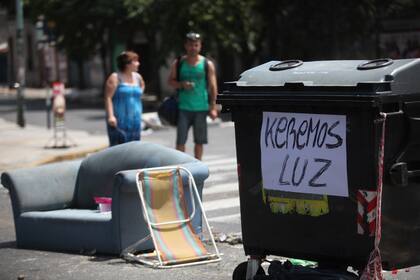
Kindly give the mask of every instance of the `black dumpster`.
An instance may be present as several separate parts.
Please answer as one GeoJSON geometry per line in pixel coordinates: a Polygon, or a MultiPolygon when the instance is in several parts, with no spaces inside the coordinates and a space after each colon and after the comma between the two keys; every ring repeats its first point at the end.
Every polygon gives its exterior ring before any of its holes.
{"type": "Polygon", "coordinates": [[[303,62],[298,60],[269,62],[244,72],[238,81],[226,83],[222,93],[218,95],[218,103],[222,104],[223,111],[231,113],[235,128],[238,169],[242,231],[245,254],[251,256],[275,255],[316,261],[322,264],[347,265],[361,270],[365,267],[372,251],[379,247],[384,269],[401,268],[420,264],[420,59],[379,59],[370,61],[325,61],[303,62]]]}

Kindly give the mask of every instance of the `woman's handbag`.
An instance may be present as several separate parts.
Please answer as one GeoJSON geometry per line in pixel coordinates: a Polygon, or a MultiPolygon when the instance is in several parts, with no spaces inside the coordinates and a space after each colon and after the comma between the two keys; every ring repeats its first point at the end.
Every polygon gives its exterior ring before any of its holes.
{"type": "Polygon", "coordinates": [[[168,97],[166,97],[160,105],[158,109],[158,115],[162,123],[166,125],[176,126],[177,125],[178,117],[178,110],[179,112],[178,105],[177,97],[175,94],[168,97]]]}

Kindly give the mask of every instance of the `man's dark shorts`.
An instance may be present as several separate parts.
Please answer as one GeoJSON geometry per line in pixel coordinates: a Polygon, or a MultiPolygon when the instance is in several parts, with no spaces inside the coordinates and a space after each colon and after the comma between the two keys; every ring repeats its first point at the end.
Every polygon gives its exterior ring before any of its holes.
{"type": "Polygon", "coordinates": [[[188,132],[190,127],[193,126],[193,130],[194,142],[196,144],[208,144],[207,133],[207,120],[206,122],[208,111],[193,111],[179,110],[178,118],[177,131],[177,142],[176,140],[177,145],[183,145],[187,142],[188,132]]]}

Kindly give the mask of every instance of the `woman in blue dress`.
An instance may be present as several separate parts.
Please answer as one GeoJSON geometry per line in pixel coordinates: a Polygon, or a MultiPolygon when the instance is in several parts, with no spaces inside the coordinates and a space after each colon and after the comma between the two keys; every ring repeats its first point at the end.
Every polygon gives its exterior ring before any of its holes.
{"type": "Polygon", "coordinates": [[[107,130],[109,138],[110,146],[112,146],[132,141],[140,140],[142,106],[141,97],[145,88],[145,84],[141,75],[137,73],[139,65],[139,56],[135,52],[127,51],[123,51],[117,58],[117,66],[119,71],[111,74],[106,81],[105,92],[105,105],[107,125],[107,130]]]}

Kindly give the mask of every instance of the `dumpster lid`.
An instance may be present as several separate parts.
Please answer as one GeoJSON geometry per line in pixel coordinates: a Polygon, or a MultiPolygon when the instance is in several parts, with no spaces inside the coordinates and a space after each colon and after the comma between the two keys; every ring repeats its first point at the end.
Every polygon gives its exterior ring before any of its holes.
{"type": "Polygon", "coordinates": [[[396,86],[398,84],[398,89],[403,90],[400,85],[404,85],[404,91],[409,86],[411,90],[408,91],[413,93],[413,88],[420,92],[420,82],[418,77],[420,73],[420,59],[402,59],[398,60],[386,59],[378,59],[376,60],[339,60],[303,62],[298,60],[278,61],[271,61],[246,71],[241,74],[240,79],[236,82],[236,86],[240,87],[253,86],[266,86],[281,87],[287,84],[300,84],[306,87],[317,86],[349,86],[353,87],[363,83],[390,83],[396,86]]]}

